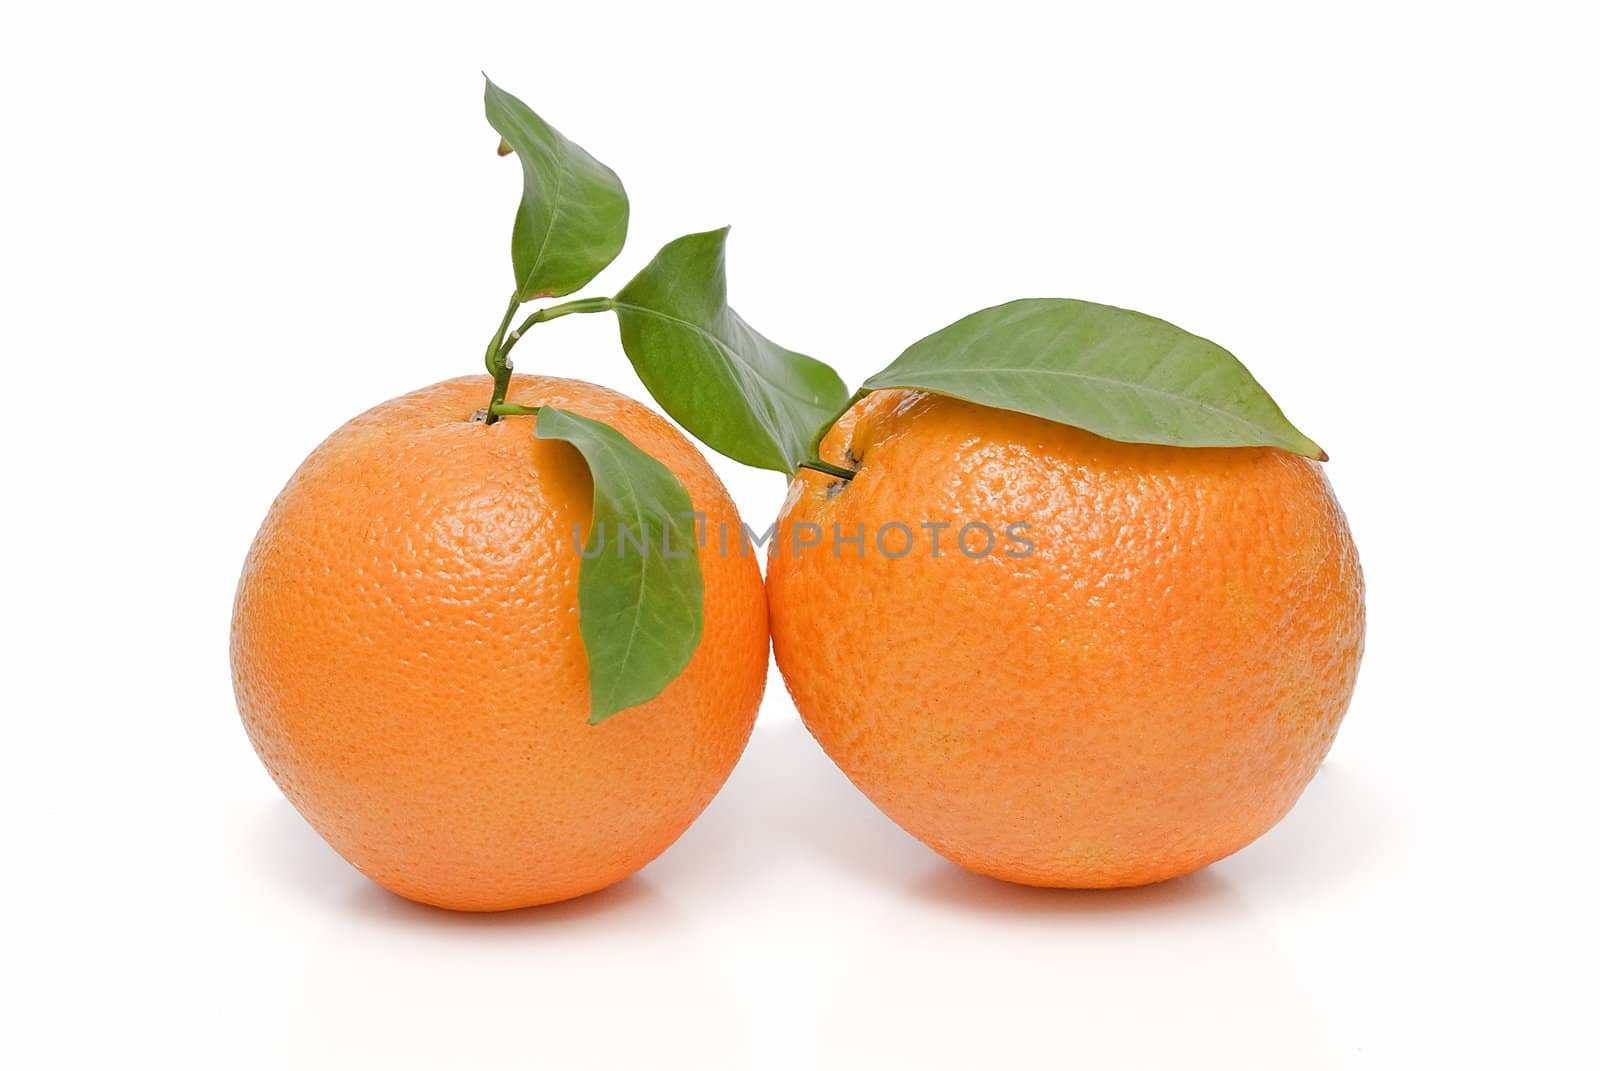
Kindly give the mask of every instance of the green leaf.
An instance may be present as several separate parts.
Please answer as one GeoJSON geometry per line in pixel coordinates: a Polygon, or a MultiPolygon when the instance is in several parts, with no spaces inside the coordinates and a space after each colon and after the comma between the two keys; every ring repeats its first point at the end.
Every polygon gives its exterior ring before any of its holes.
{"type": "Polygon", "coordinates": [[[610,426],[559,408],[544,405],[539,411],[534,430],[537,438],[563,440],[578,448],[588,463],[594,486],[593,516],[579,573],[579,625],[589,662],[590,724],[598,724],[617,712],[653,699],[686,667],[700,640],[703,626],[703,582],[698,555],[697,529],[690,497],[677,476],[610,426]]]}
{"type": "Polygon", "coordinates": [[[1291,424],[1268,394],[1230,352],[1165,321],[1124,309],[1069,299],[1024,299],[979,311],[913,344],[889,366],[866,381],[865,389],[916,388],[1079,427],[1110,439],[1180,446],[1269,446],[1325,461],[1324,451],[1291,424]]]}
{"type": "Polygon", "coordinates": [[[650,393],[679,423],[712,448],[745,464],[790,473],[805,459],[813,434],[843,406],[848,393],[839,376],[826,364],[777,345],[754,330],[727,305],[725,267],[727,228],[680,237],[667,245],[614,299],[624,350],[650,393]]]}
{"type": "Polygon", "coordinates": [[[517,301],[566,295],[587,284],[618,255],[625,241],[629,211],[627,197],[616,174],[552,128],[521,101],[485,78],[485,110],[489,123],[502,137],[500,152],[514,151],[520,160],[524,178],[523,193],[514,222],[512,248],[517,301]]]}

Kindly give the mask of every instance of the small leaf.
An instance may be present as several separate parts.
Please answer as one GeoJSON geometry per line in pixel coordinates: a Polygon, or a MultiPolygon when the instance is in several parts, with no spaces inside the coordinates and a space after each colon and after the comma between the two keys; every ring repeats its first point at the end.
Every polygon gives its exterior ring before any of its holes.
{"type": "Polygon", "coordinates": [[[744,464],[791,473],[805,457],[814,432],[840,410],[849,394],[839,376],[826,364],[777,345],[751,328],[726,302],[725,249],[728,228],[683,236],[667,244],[614,300],[624,350],[650,393],[679,423],[712,448],[744,464]]]}
{"type": "Polygon", "coordinates": [[[1324,461],[1324,452],[1290,423],[1268,394],[1231,352],[1155,317],[1114,307],[1067,299],[1024,299],[979,311],[913,344],[889,366],[866,381],[865,389],[916,388],[1076,426],[1114,440],[1182,446],[1271,446],[1324,461]]]}
{"type": "Polygon", "coordinates": [[[627,197],[616,174],[547,124],[521,101],[485,79],[485,110],[489,123],[501,136],[500,155],[513,150],[521,162],[524,182],[522,198],[514,221],[512,251],[518,301],[567,295],[587,284],[618,255],[625,241],[629,211],[627,197]]]}
{"type": "Polygon", "coordinates": [[[653,699],[685,668],[698,645],[703,629],[703,580],[698,557],[697,528],[690,496],[675,474],[606,424],[549,405],[540,408],[535,427],[536,437],[568,441],[584,455],[594,482],[593,516],[579,573],[579,625],[589,662],[590,724],[598,724],[613,714],[653,699]]]}

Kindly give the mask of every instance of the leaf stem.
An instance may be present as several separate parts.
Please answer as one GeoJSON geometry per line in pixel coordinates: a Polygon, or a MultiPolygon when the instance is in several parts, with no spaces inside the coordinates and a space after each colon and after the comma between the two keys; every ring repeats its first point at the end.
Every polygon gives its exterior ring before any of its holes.
{"type": "Polygon", "coordinates": [[[856,474],[854,471],[837,466],[814,457],[799,463],[798,468],[803,469],[809,469],[823,473],[830,476],[848,481],[853,480],[856,474]]]}
{"type": "Polygon", "coordinates": [[[514,403],[500,402],[491,404],[489,414],[496,417],[507,416],[537,416],[541,408],[537,406],[530,407],[514,403]]]}
{"type": "Polygon", "coordinates": [[[576,300],[536,310],[507,336],[500,348],[500,353],[503,358],[517,342],[525,331],[535,324],[575,313],[592,313],[610,311],[613,307],[613,300],[609,297],[597,297],[576,300]]]}

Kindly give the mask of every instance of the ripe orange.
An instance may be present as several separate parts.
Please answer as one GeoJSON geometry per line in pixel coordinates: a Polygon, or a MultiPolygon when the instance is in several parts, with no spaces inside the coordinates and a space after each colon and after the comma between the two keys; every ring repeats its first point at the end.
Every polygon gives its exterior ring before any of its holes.
{"type": "MultiPolygon", "coordinates": [[[[488,426],[470,419],[491,397],[489,377],[449,380],[379,405],[340,428],[303,463],[273,505],[246,559],[235,606],[231,648],[236,695],[250,739],[278,785],[317,831],[357,869],[401,896],[448,908],[492,911],[560,900],[608,886],[643,866],[679,836],[723,784],[747,742],[764,685],[767,645],[764,596],[754,555],[700,553],[705,589],[703,638],[688,667],[655,699],[590,726],[586,657],[579,633],[574,525],[589,527],[593,490],[582,455],[564,442],[535,439],[533,418],[510,417],[488,426]]],[[[676,474],[707,521],[741,531],[734,505],[700,452],[661,418],[630,399],[591,384],[554,378],[517,377],[507,400],[524,405],[554,404],[611,425],[676,474]]]]}
{"type": "Polygon", "coordinates": [[[823,459],[860,470],[850,483],[807,470],[790,486],[767,574],[776,659],[807,727],[837,764],[889,817],[939,852],[972,871],[1042,886],[1100,887],[1144,884],[1191,872],[1244,847],[1291,808],[1327,752],[1351,697],[1364,635],[1363,587],[1355,546],[1320,465],[1271,449],[1194,449],[1120,443],[1036,418],[915,392],[883,390],[856,405],[823,440],[823,459]],[[958,530],[979,521],[996,536],[988,554],[982,529],[958,530]]]}

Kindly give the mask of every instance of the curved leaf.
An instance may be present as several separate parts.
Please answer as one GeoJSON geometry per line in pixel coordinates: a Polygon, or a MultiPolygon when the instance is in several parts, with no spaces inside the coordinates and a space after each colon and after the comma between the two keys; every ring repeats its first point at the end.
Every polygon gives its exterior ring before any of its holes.
{"type": "Polygon", "coordinates": [[[680,237],[667,245],[613,300],[624,349],[650,394],[683,426],[712,448],[745,464],[790,473],[804,460],[814,432],[839,411],[849,392],[829,365],[777,345],[753,329],[727,305],[725,267],[727,228],[680,237]]]}
{"type": "Polygon", "coordinates": [[[1325,461],[1323,450],[1293,426],[1248,370],[1228,350],[1162,320],[1129,310],[1069,299],[1024,299],[979,311],[915,343],[886,368],[866,381],[865,389],[917,388],[1076,426],[1110,439],[1181,446],[1270,446],[1325,461]]]}
{"type": "Polygon", "coordinates": [[[626,194],[616,174],[552,128],[521,101],[485,78],[485,113],[492,127],[502,136],[500,152],[515,151],[523,170],[523,195],[514,221],[512,247],[517,301],[567,295],[587,284],[618,255],[625,241],[629,210],[626,194]]]}
{"type": "Polygon", "coordinates": [[[539,410],[534,432],[538,438],[564,440],[582,452],[594,480],[594,509],[579,575],[579,624],[589,663],[591,724],[598,724],[613,714],[654,698],[685,668],[698,645],[703,629],[703,580],[698,557],[697,531],[691,499],[680,481],[664,464],[649,456],[609,425],[546,405],[539,410]]]}

